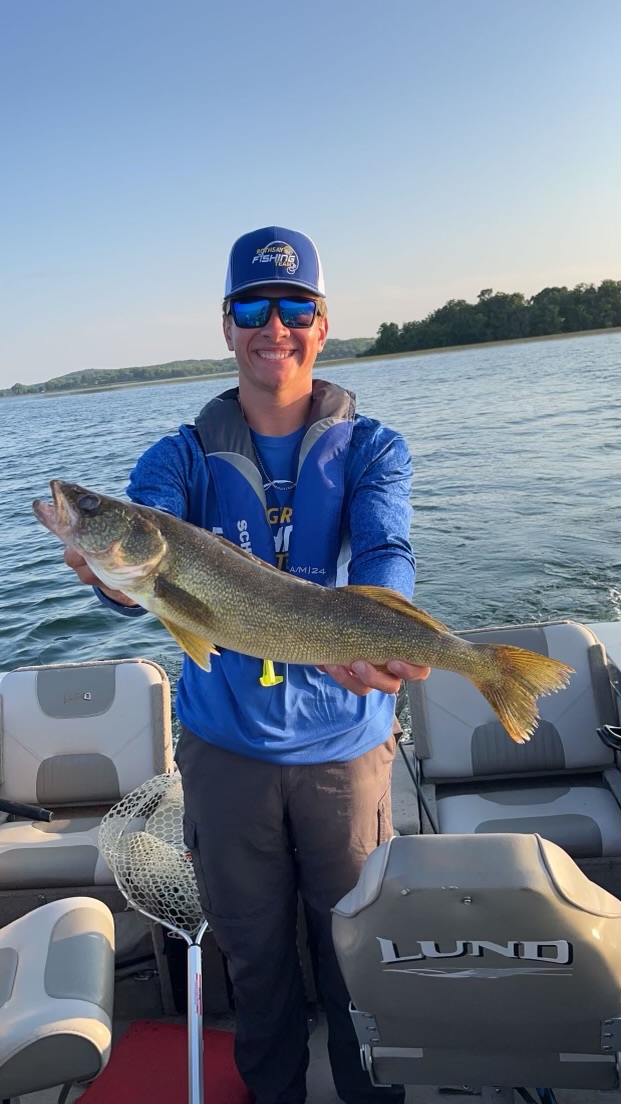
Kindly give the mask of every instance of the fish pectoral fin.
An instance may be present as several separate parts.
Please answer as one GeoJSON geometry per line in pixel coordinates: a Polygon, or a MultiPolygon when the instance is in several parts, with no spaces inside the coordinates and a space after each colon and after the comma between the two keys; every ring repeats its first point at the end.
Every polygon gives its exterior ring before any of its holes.
{"type": "Polygon", "coordinates": [[[160,617],[161,622],[181,647],[184,652],[188,654],[196,664],[204,670],[209,671],[211,666],[210,659],[211,654],[220,655],[217,650],[208,640],[194,632],[165,619],[160,617]]]}
{"type": "Polygon", "coordinates": [[[393,589],[367,585],[348,585],[344,589],[381,603],[393,609],[398,612],[410,617],[432,629],[443,632],[451,632],[446,625],[412,603],[401,594],[393,589]]]}
{"type": "Polygon", "coordinates": [[[156,576],[153,586],[153,592],[160,605],[165,604],[170,610],[173,617],[175,611],[179,611],[183,616],[183,620],[208,625],[212,614],[207,604],[170,580],[163,572],[156,576]]]}
{"type": "MultiPolygon", "coordinates": [[[[165,603],[173,616],[176,609],[185,619],[195,623],[202,618],[208,623],[210,612],[208,607],[179,586],[167,579],[163,573],[156,578],[154,585],[154,593],[160,603],[165,603]]],[[[157,613],[159,619],[180,646],[199,666],[208,671],[210,670],[210,654],[219,654],[216,648],[200,630],[189,629],[179,624],[170,617],[157,613]]]]}

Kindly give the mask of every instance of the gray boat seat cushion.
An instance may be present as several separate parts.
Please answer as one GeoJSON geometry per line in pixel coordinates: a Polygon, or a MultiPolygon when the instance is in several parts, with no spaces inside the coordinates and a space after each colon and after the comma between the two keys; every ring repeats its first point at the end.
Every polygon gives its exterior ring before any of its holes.
{"type": "Polygon", "coordinates": [[[75,886],[114,885],[114,877],[99,852],[98,835],[101,818],[80,816],[64,817],[55,816],[51,822],[28,821],[23,818],[0,825],[0,890],[7,890],[75,886]]]}
{"type": "Polygon", "coordinates": [[[18,669],[5,675],[0,684],[2,722],[0,732],[0,797],[19,802],[47,807],[56,813],[50,823],[17,820],[0,823],[0,889],[113,884],[114,878],[99,854],[97,838],[102,813],[148,778],[173,769],[169,684],[165,672],[152,661],[138,659],[56,665],[18,669]]]}
{"type": "Polygon", "coordinates": [[[603,724],[616,722],[616,711],[603,648],[591,630],[575,621],[527,626],[515,626],[463,633],[464,638],[476,643],[503,643],[526,648],[565,662],[575,670],[567,687],[558,692],[539,698],[538,705],[541,720],[529,743],[519,745],[511,740],[487,701],[468,679],[451,672],[434,669],[426,682],[410,683],[409,689],[414,735],[425,779],[438,782],[476,778],[550,774],[568,771],[602,770],[614,764],[614,753],[597,737],[597,728],[603,724]]]}
{"type": "Polygon", "coordinates": [[[573,777],[533,780],[522,786],[499,783],[479,784],[476,790],[456,787],[438,787],[436,794],[437,821],[440,833],[537,833],[562,847],[575,859],[621,855],[621,810],[615,797],[604,781],[587,776],[578,778],[573,777]]]}
{"type": "Polygon", "coordinates": [[[575,671],[567,687],[538,701],[541,720],[529,743],[520,746],[511,740],[485,699],[468,680],[452,673],[434,670],[425,683],[411,684],[409,690],[414,738],[423,780],[434,784],[438,827],[441,833],[476,833],[499,832],[538,833],[566,849],[576,859],[621,855],[621,809],[608,780],[621,782],[612,751],[597,736],[597,727],[618,720],[603,648],[591,630],[575,621],[477,631],[464,635],[473,642],[513,644],[566,661],[575,671]]]}
{"type": "Polygon", "coordinates": [[[367,858],[356,886],[333,909],[333,939],[349,994],[365,1061],[377,1080],[384,1083],[506,1085],[550,1085],[560,1088],[619,1088],[615,1053],[603,1048],[602,1021],[618,1016],[621,1005],[621,902],[587,879],[564,850],[536,835],[493,834],[464,836],[402,836],[381,845],[367,858]]]}
{"type": "Polygon", "coordinates": [[[112,1028],[114,971],[114,928],[112,914],[105,905],[94,899],[77,896],[46,904],[0,929],[0,1099],[7,1099],[75,1081],[91,1080],[103,1070],[110,1056],[112,1028]]]}

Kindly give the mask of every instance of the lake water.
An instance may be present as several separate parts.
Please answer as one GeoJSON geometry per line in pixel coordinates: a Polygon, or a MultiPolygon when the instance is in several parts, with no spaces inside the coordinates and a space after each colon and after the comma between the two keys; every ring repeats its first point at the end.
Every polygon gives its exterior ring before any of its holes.
{"type": "MultiPolygon", "coordinates": [[[[357,392],[359,411],[377,417],[405,434],[414,459],[412,540],[418,560],[417,603],[456,628],[568,617],[588,621],[621,619],[621,438],[619,412],[621,333],[319,368],[319,373],[357,392]]],[[[122,494],[135,458],[160,436],[193,419],[205,402],[235,381],[214,380],[50,397],[26,397],[0,402],[0,611],[0,672],[25,664],[143,655],[160,661],[174,681],[180,667],[178,647],[152,616],[128,621],[104,609],[62,562],[62,544],[36,522],[30,506],[34,497],[49,497],[49,479],[59,477],[116,495],[122,494]]]]}

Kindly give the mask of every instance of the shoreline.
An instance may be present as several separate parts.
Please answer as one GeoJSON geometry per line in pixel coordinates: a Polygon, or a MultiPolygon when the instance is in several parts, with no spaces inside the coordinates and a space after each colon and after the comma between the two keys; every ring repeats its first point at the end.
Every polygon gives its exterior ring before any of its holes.
{"type": "Polygon", "coordinates": [[[356,363],[389,359],[398,359],[474,349],[482,349],[506,346],[510,346],[585,337],[599,336],[607,334],[621,333],[621,327],[608,327],[608,328],[561,333],[503,340],[436,347],[432,348],[391,353],[374,354],[373,356],[364,356],[356,358],[356,363]]]}
{"type": "MultiPolygon", "coordinates": [[[[321,370],[322,366],[338,366],[350,364],[361,365],[383,360],[409,359],[415,357],[427,356],[467,350],[483,349],[534,343],[614,334],[621,333],[621,327],[612,327],[602,329],[581,331],[458,345],[364,356],[320,360],[315,362],[315,371],[321,370]]],[[[2,395],[0,399],[16,399],[28,397],[51,398],[66,395],[92,393],[136,387],[196,382],[237,377],[237,371],[225,371],[148,380],[130,381],[122,381],[89,387],[71,388],[42,392],[30,392],[25,395],[2,395]]]]}

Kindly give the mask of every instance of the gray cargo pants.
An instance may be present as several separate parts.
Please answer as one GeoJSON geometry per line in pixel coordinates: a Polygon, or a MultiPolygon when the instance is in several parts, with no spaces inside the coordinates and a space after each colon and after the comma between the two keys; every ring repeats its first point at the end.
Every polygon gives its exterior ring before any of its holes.
{"type": "Polygon", "coordinates": [[[352,761],[286,767],[238,755],[209,744],[183,728],[175,756],[183,778],[186,844],[191,851],[203,908],[221,952],[225,955],[234,993],[237,1023],[235,1058],[241,1076],[259,1104],[304,1104],[308,1033],[303,980],[296,939],[297,893],[303,898],[310,935],[316,954],[318,985],[328,1021],[330,1062],[338,1096],[348,1104],[402,1104],[404,1088],[374,1089],[360,1063],[359,1048],[348,1010],[349,997],[337,961],[331,937],[331,908],[355,885],[366,856],[391,835],[390,783],[395,737],[352,761]]]}

